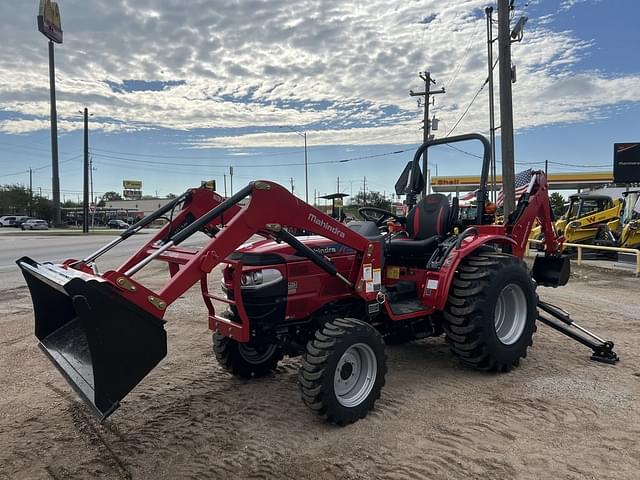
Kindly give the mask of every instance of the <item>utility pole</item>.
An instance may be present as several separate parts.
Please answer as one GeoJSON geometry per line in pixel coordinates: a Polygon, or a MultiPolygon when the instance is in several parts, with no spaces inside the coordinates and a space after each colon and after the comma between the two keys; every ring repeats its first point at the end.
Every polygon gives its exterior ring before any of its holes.
{"type": "Polygon", "coordinates": [[[366,176],[364,176],[363,179],[363,206],[366,206],[367,203],[366,198],[366,176]]]}
{"type": "Polygon", "coordinates": [[[291,191],[292,194],[294,194],[294,178],[292,177],[290,177],[291,191]]]}
{"type": "Polygon", "coordinates": [[[336,193],[340,193],[340,180],[338,175],[337,180],[337,188],[336,193]]]}
{"type": "Polygon", "coordinates": [[[498,38],[499,60],[500,104],[501,138],[502,184],[504,197],[503,210],[505,218],[515,209],[515,175],[514,142],[512,95],[511,41],[510,34],[510,15],[512,0],[497,0],[498,6],[498,38]]]}
{"type": "Polygon", "coordinates": [[[493,44],[495,40],[493,37],[493,7],[487,7],[485,10],[487,21],[487,38],[488,60],[488,75],[489,97],[489,114],[490,132],[491,154],[490,168],[491,184],[491,200],[495,203],[497,194],[496,181],[496,151],[495,140],[496,136],[495,119],[494,94],[494,80],[493,71],[494,67],[493,54],[493,44]]]}
{"type": "MultiPolygon", "coordinates": [[[[410,96],[420,96],[424,97],[423,137],[423,143],[426,143],[429,139],[430,133],[429,106],[431,102],[430,95],[442,94],[446,93],[444,87],[439,90],[434,91],[430,90],[431,84],[436,84],[436,81],[431,76],[430,72],[419,72],[419,76],[425,83],[425,89],[421,92],[415,92],[410,89],[410,96]]],[[[428,181],[428,166],[427,149],[423,153],[423,160],[422,169],[425,186],[427,189],[428,181]]]]}
{"type": "Polygon", "coordinates": [[[227,196],[227,189],[226,174],[223,174],[224,192],[225,199],[227,196]]]}
{"type": "Polygon", "coordinates": [[[233,194],[233,166],[231,166],[229,167],[230,175],[230,191],[231,197],[233,194]]]}
{"type": "Polygon", "coordinates": [[[88,134],[88,108],[84,107],[84,162],[83,166],[84,170],[83,199],[83,233],[89,233],[89,157],[88,134]]]}
{"type": "MultiPolygon", "coordinates": [[[[96,200],[94,196],[93,179],[93,171],[92,158],[90,155],[89,160],[89,165],[90,187],[90,193],[91,203],[97,204],[96,200]]],[[[91,215],[91,229],[93,230],[95,226],[95,213],[96,211],[95,204],[92,212],[91,215]]]]}
{"type": "Polygon", "coordinates": [[[305,201],[307,204],[309,200],[308,195],[308,189],[309,191],[308,182],[308,168],[307,147],[307,133],[306,130],[303,134],[304,140],[304,152],[305,174],[305,201]]]}
{"type": "Polygon", "coordinates": [[[28,211],[29,216],[32,216],[33,193],[32,178],[32,169],[30,166],[29,171],[29,213],[28,211]]]}

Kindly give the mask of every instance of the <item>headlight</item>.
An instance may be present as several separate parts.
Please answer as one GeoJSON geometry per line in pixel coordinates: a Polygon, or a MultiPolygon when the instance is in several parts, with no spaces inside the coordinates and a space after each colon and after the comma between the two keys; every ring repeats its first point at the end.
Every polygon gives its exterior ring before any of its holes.
{"type": "Polygon", "coordinates": [[[580,227],[581,226],[581,222],[579,221],[572,221],[566,226],[571,229],[576,229],[580,227]]]}
{"type": "Polygon", "coordinates": [[[277,282],[283,278],[283,277],[280,271],[276,269],[266,269],[262,270],[257,270],[246,272],[241,274],[241,286],[244,288],[253,288],[259,286],[266,286],[277,282]]]}

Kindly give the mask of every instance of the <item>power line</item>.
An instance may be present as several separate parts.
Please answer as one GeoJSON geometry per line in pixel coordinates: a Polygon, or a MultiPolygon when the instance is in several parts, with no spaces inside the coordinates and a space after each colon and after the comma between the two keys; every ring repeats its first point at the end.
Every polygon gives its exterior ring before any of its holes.
{"type": "MultiPolygon", "coordinates": [[[[175,166],[186,167],[221,168],[227,169],[227,165],[214,165],[166,162],[162,162],[150,160],[140,160],[97,153],[91,151],[95,157],[117,160],[139,164],[175,166]]],[[[399,154],[414,150],[414,147],[410,148],[375,154],[340,159],[323,161],[309,162],[309,165],[344,163],[399,154]]],[[[234,165],[234,168],[264,168],[281,167],[300,166],[305,164],[300,162],[289,162],[291,163],[269,164],[240,164],[234,165]]]]}
{"type": "MultiPolygon", "coordinates": [[[[0,175],[0,178],[4,177],[20,175],[29,173],[29,169],[13,173],[0,175]]],[[[50,163],[42,166],[33,168],[30,170],[34,172],[49,168],[51,167],[50,163]]],[[[59,162],[60,164],[68,162],[78,158],[82,157],[82,154],[79,154],[59,162]]]]}

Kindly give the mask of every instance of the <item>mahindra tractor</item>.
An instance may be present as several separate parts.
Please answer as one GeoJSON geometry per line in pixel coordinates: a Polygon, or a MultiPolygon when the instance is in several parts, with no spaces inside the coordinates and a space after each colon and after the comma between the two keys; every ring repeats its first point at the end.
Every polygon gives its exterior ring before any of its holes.
{"type": "Polygon", "coordinates": [[[113,413],[123,398],[167,355],[165,318],[169,305],[198,283],[213,336],[213,353],[222,367],[238,377],[250,378],[271,374],[284,356],[301,356],[299,378],[302,400],[313,411],[334,423],[348,424],[366,416],[380,396],[387,370],[385,342],[444,336],[452,352],[466,367],[504,373],[519,365],[531,345],[537,319],[594,350],[591,359],[614,364],[618,359],[612,344],[574,323],[568,313],[537,298],[536,286],[562,286],[569,280],[569,260],[561,254],[562,239],[555,233],[544,172],[535,172],[527,189],[503,224],[493,224],[495,207],[486,200],[490,145],[482,135],[471,134],[430,141],[420,146],[396,183],[396,192],[407,196],[407,216],[368,207],[359,210],[364,220],[345,225],[298,199],[277,183],[255,180],[227,199],[205,188],[193,188],[122,232],[116,239],[81,260],[69,259],[60,264],[40,263],[25,256],[17,261],[32,295],[35,318],[35,333],[41,349],[101,421],[113,413]],[[485,147],[475,215],[459,219],[457,203],[440,194],[422,195],[424,182],[418,159],[431,146],[473,140],[485,147]],[[168,222],[118,269],[99,273],[97,259],[160,217],[168,222]],[[150,289],[139,278],[139,272],[154,261],[166,262],[170,277],[160,288],[150,289]],[[529,269],[523,258],[530,231],[537,220],[545,235],[545,248],[529,269]],[[210,237],[201,248],[186,248],[180,244],[198,231],[210,237]],[[222,266],[221,288],[209,284],[213,269],[222,266]],[[313,235],[296,238],[289,230],[305,230],[313,235]]]}

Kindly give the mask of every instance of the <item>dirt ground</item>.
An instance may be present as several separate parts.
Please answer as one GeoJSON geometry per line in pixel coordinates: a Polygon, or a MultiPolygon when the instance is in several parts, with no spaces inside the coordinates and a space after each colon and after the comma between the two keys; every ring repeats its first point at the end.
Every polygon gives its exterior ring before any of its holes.
{"type": "Polygon", "coordinates": [[[239,381],[221,370],[213,359],[205,311],[196,288],[168,310],[169,356],[123,401],[120,409],[102,425],[97,423],[79,399],[36,346],[30,300],[26,287],[0,291],[0,478],[109,479],[255,478],[298,479],[640,479],[640,300],[638,279],[581,269],[563,289],[539,289],[542,298],[570,310],[576,320],[615,342],[621,361],[616,367],[592,362],[587,349],[539,323],[530,355],[510,374],[483,374],[460,366],[440,338],[387,348],[389,359],[386,385],[374,411],[366,419],[347,427],[330,426],[314,416],[300,401],[296,380],[299,359],[285,360],[276,374],[261,380],[239,381]]]}

